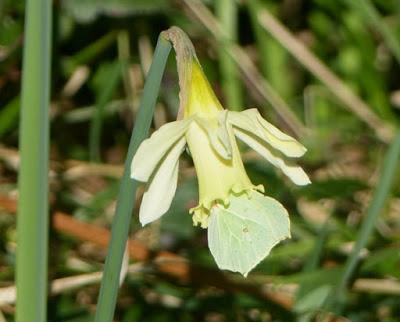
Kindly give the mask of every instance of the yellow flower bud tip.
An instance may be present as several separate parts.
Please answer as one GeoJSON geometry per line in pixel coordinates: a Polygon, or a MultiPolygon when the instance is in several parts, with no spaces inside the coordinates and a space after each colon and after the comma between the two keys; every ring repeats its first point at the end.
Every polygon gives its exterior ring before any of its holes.
{"type": "Polygon", "coordinates": [[[216,117],[223,108],[218,99],[214,93],[201,67],[196,58],[188,64],[192,65],[187,67],[191,69],[191,78],[189,82],[188,89],[188,98],[186,106],[184,108],[184,116],[185,118],[189,117],[193,115],[197,115],[204,118],[210,118],[217,123],[219,122],[216,117]]]}
{"type": "MultiPolygon", "coordinates": [[[[161,217],[169,208],[176,190],[180,155],[188,147],[197,173],[199,189],[199,204],[189,211],[193,216],[193,224],[207,228],[211,207],[218,205],[228,207],[232,196],[237,196],[245,193],[250,199],[252,190],[265,191],[262,185],[255,186],[248,177],[242,161],[236,140],[238,138],[254,149],[269,162],[277,167],[297,185],[305,185],[311,182],[301,167],[286,161],[282,155],[292,158],[302,156],[306,150],[301,144],[263,119],[256,109],[245,110],[241,112],[231,112],[223,109],[214,93],[199,64],[190,43],[188,49],[181,55],[177,52],[178,65],[181,89],[180,93],[181,105],[178,120],[164,125],[140,145],[131,165],[131,176],[137,180],[148,182],[139,213],[140,222],[144,225],[161,217]],[[183,61],[179,61],[179,57],[184,57],[183,61]]],[[[184,45],[189,40],[180,29],[175,28],[170,38],[174,43],[182,37],[184,45]]],[[[173,44],[177,51],[177,43],[173,44]]]]}

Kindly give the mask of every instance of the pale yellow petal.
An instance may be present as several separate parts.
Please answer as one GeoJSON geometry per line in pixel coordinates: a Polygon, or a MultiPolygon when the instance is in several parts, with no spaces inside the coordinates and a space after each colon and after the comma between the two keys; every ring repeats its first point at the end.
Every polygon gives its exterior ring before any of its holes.
{"type": "Polygon", "coordinates": [[[226,118],[227,114],[227,111],[223,111],[219,113],[218,118],[208,118],[196,117],[195,120],[200,126],[208,135],[209,141],[216,153],[217,153],[223,158],[228,160],[232,158],[232,148],[227,128],[226,118]]]}
{"type": "Polygon", "coordinates": [[[229,155],[232,155],[232,148],[231,139],[229,134],[228,123],[228,110],[224,110],[219,113],[217,117],[219,126],[218,125],[217,135],[219,139],[223,144],[229,155]]]}
{"type": "Polygon", "coordinates": [[[234,127],[241,129],[256,136],[284,154],[289,157],[300,157],[306,152],[306,148],[296,140],[290,136],[284,133],[261,117],[257,109],[249,109],[242,112],[229,112],[228,117],[229,120],[234,127]]]}
{"type": "Polygon", "coordinates": [[[168,211],[176,191],[178,176],[179,158],[186,144],[185,138],[181,138],[168,153],[151,178],[142,200],[139,213],[139,217],[140,221],[143,226],[161,217],[164,213],[168,211]]]}
{"type": "Polygon", "coordinates": [[[146,182],[165,155],[177,141],[183,137],[192,119],[188,119],[167,123],[154,132],[151,137],[143,141],[139,147],[133,159],[131,166],[131,177],[139,181],[146,182]]]}
{"type": "Polygon", "coordinates": [[[256,151],[268,161],[275,166],[281,169],[283,173],[289,177],[295,184],[300,185],[306,185],[311,183],[310,179],[301,167],[297,165],[288,164],[285,160],[280,157],[272,152],[266,145],[266,144],[256,137],[246,132],[239,129],[234,130],[236,136],[256,151]]]}

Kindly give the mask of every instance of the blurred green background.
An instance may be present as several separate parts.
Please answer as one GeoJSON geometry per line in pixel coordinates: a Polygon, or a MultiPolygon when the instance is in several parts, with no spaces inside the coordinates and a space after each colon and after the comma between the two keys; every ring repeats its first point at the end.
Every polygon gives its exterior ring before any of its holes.
{"type": "MultiPolygon", "coordinates": [[[[326,321],[400,321],[400,197],[399,170],[392,173],[394,185],[376,221],[360,260],[348,281],[348,292],[335,299],[333,306],[329,306],[329,295],[343,277],[343,268],[351,252],[369,207],[374,191],[378,190],[385,151],[400,120],[400,2],[396,0],[353,1],[349,0],[218,1],[118,0],[60,0],[54,2],[51,99],[51,126],[50,203],[53,222],[50,240],[49,279],[59,281],[58,287],[49,298],[48,321],[67,322],[92,321],[99,288],[98,272],[102,270],[106,252],[104,246],[114,211],[119,179],[146,76],[159,33],[173,25],[181,26],[192,39],[205,72],[220,99],[227,108],[257,107],[266,118],[283,130],[297,136],[309,151],[300,162],[313,181],[312,185],[302,188],[296,187],[256,154],[242,146],[247,170],[253,182],[263,184],[267,194],[279,200],[288,209],[291,216],[292,239],[282,243],[245,279],[239,275],[218,271],[207,247],[206,231],[192,226],[189,210],[197,201],[197,183],[191,158],[186,155],[182,160],[178,189],[170,211],[158,222],[141,229],[135,216],[132,223],[131,264],[118,298],[115,320],[124,322],[145,321],[222,321],[311,321],[317,318],[326,321]],[[261,13],[267,11],[277,17],[299,44],[303,44],[322,61],[322,65],[306,58],[305,66],[299,62],[302,51],[291,52],[283,32],[278,28],[265,28],[261,13]],[[358,98],[351,108],[339,95],[344,92],[341,86],[350,89],[358,98]],[[169,265],[160,259],[164,251],[181,256],[169,265]],[[322,317],[317,313],[326,308],[335,313],[322,317]],[[329,81],[332,73],[337,75],[340,86],[329,81]],[[327,69],[328,75],[317,76],[322,67],[327,69]],[[283,108],[293,112],[293,117],[284,116],[283,108]],[[247,59],[254,65],[239,65],[247,59]]],[[[24,1],[0,0],[0,312],[0,321],[13,321],[15,299],[6,292],[14,285],[15,242],[15,203],[17,192],[19,110],[24,17],[24,1]]],[[[175,59],[171,53],[164,77],[153,123],[154,129],[176,118],[179,91],[175,59]]]]}

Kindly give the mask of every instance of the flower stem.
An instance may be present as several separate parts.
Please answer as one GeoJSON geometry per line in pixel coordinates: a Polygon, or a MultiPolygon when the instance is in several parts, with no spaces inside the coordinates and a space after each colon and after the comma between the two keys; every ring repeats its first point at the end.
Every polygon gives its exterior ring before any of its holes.
{"type": "Polygon", "coordinates": [[[112,322],[116,302],[119,284],[119,277],[123,255],[128,236],[132,212],[134,205],[134,198],[138,183],[130,178],[130,166],[134,155],[139,145],[147,136],[151,123],[157,98],[162,77],[171,47],[170,43],[161,36],[160,36],[156,47],[154,56],[145,85],[140,107],[131,138],[127,155],[123,177],[121,181],[116,210],[112,225],[111,239],[105,264],[104,274],[102,280],[95,320],[97,322],[112,322]]]}

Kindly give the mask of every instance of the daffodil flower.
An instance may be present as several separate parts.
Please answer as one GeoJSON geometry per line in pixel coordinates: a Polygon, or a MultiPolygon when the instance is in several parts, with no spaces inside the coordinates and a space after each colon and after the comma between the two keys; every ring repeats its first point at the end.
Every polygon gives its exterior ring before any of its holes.
{"type": "Polygon", "coordinates": [[[213,91],[199,63],[192,44],[185,34],[178,27],[172,27],[163,35],[173,43],[177,56],[180,87],[180,108],[177,120],[163,125],[141,144],[132,161],[131,176],[138,181],[147,182],[147,187],[142,200],[139,213],[140,222],[145,225],[161,217],[169,209],[177,187],[179,163],[179,156],[188,148],[196,170],[199,188],[199,205],[189,210],[193,217],[193,223],[207,229],[211,208],[216,205],[228,207],[231,197],[245,194],[250,198],[253,190],[264,192],[263,186],[253,184],[246,173],[237,144],[237,138],[259,153],[266,160],[279,169],[297,185],[305,185],[311,182],[302,168],[287,161],[285,157],[292,158],[299,158],[306,152],[306,148],[293,138],[281,131],[263,118],[255,108],[237,112],[229,111],[223,108],[213,91]]]}

